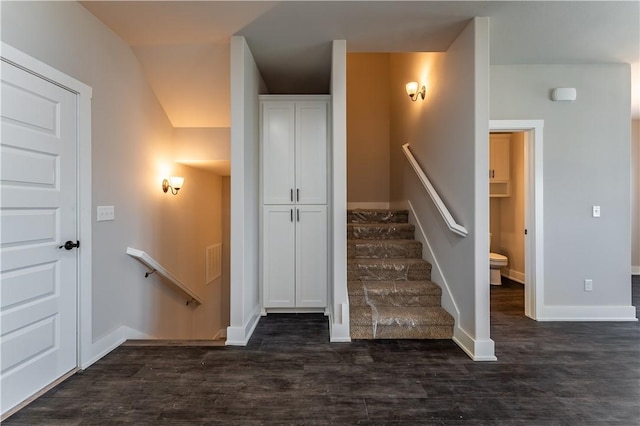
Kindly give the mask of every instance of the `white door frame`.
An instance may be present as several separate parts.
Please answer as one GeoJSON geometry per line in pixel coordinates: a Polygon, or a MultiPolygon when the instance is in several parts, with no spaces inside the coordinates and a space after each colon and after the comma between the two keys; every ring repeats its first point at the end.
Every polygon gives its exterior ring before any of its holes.
{"type": "Polygon", "coordinates": [[[92,214],[91,191],[91,108],[92,88],[7,44],[2,41],[0,53],[2,60],[76,94],[78,115],[77,144],[77,237],[81,244],[78,250],[77,291],[78,296],[77,303],[78,326],[77,345],[77,367],[82,368],[90,363],[92,356],[92,299],[91,294],[92,286],[91,277],[92,257],[91,222],[92,214]]]}
{"type": "Polygon", "coordinates": [[[527,232],[525,239],[525,315],[535,320],[539,318],[544,304],[544,258],[543,209],[543,134],[544,120],[490,120],[489,131],[502,132],[525,132],[525,228],[527,232]]]}

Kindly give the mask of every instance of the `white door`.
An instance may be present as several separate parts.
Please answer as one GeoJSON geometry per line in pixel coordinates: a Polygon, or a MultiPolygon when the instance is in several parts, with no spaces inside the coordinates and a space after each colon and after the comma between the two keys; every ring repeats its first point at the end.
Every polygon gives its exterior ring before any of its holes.
{"type": "Polygon", "coordinates": [[[265,206],[263,212],[263,242],[262,246],[263,270],[263,307],[268,308],[286,308],[295,306],[295,239],[294,206],[265,206]]]}
{"type": "Polygon", "coordinates": [[[296,143],[295,150],[296,172],[296,201],[300,204],[326,204],[327,196],[327,118],[328,102],[297,102],[296,107],[296,143]]]}
{"type": "Polygon", "coordinates": [[[276,102],[270,103],[264,102],[262,108],[262,134],[263,180],[263,196],[264,204],[289,204],[294,202],[295,192],[295,145],[295,109],[293,103],[276,102]]]}
{"type": "Polygon", "coordinates": [[[0,232],[2,264],[0,274],[0,377],[1,409],[4,413],[76,367],[77,363],[77,248],[59,249],[68,240],[76,242],[77,229],[76,220],[76,189],[77,107],[76,94],[2,61],[1,104],[0,232]]]}
{"type": "Polygon", "coordinates": [[[296,210],[296,307],[315,308],[325,308],[327,304],[327,221],[326,205],[297,205],[296,210]]]}

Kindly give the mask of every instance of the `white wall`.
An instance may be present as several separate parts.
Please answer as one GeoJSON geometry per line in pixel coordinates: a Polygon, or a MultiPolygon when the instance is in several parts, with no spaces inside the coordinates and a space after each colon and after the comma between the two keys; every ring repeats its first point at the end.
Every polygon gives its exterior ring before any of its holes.
{"type": "Polygon", "coordinates": [[[260,125],[259,94],[266,93],[266,87],[244,37],[234,35],[231,39],[231,93],[233,93],[231,104],[231,165],[232,169],[231,190],[231,273],[230,293],[231,297],[230,314],[230,325],[227,331],[227,344],[240,345],[246,344],[258,322],[260,309],[259,286],[259,158],[260,125]]]}
{"type": "Polygon", "coordinates": [[[488,227],[489,204],[487,171],[488,165],[488,19],[478,18],[469,24],[451,46],[446,53],[392,54],[390,59],[391,127],[391,201],[398,204],[408,199],[414,208],[448,284],[449,301],[443,304],[456,318],[455,340],[475,359],[494,359],[493,343],[489,338],[488,227]],[[469,235],[464,239],[450,232],[404,157],[400,146],[407,143],[457,221],[469,230],[469,235]],[[427,84],[426,100],[411,102],[404,89],[405,82],[416,81],[427,84]]]}
{"type": "MultiPolygon", "coordinates": [[[[184,298],[160,282],[157,277],[144,278],[144,268],[125,254],[127,245],[143,249],[163,263],[170,263],[178,250],[187,255],[201,255],[199,246],[179,247],[176,236],[163,219],[179,213],[188,199],[181,194],[176,197],[163,194],[160,186],[162,178],[182,170],[173,163],[172,127],[157,99],[145,79],[138,61],[130,48],[77,2],[2,2],[2,41],[93,87],[92,112],[92,233],[93,237],[92,320],[93,359],[128,337],[153,336],[163,338],[190,338],[196,326],[198,335],[215,334],[215,325],[194,323],[194,309],[186,306],[184,298]],[[95,223],[95,208],[99,205],[115,205],[115,221],[95,223]]],[[[185,185],[185,194],[193,189],[210,178],[187,178],[185,185]]],[[[191,279],[182,271],[175,271],[179,278],[191,279]]],[[[184,232],[190,233],[188,224],[180,224],[184,232]]],[[[215,233],[209,235],[212,243],[217,243],[215,233]]]]}
{"type": "Polygon", "coordinates": [[[632,123],[632,158],[631,162],[632,174],[631,184],[632,194],[631,199],[632,207],[631,220],[632,226],[631,230],[632,250],[632,272],[640,276],[640,119],[635,119],[632,123]]]}
{"type": "Polygon", "coordinates": [[[636,316],[632,308],[629,273],[631,240],[630,235],[630,69],[624,64],[604,65],[532,65],[491,67],[491,119],[544,119],[544,278],[544,303],[542,319],[627,319],[636,316]],[[555,87],[577,87],[577,100],[573,102],[551,102],[550,90],[555,87]],[[601,205],[602,218],[592,218],[591,213],[592,205],[601,205]],[[584,292],[584,279],[593,279],[593,292],[584,292]]]}
{"type": "Polygon", "coordinates": [[[345,40],[334,40],[332,47],[332,66],[330,88],[332,97],[331,102],[332,125],[331,156],[331,184],[329,229],[333,231],[329,239],[330,252],[329,297],[330,304],[329,308],[331,341],[350,341],[349,316],[349,304],[347,290],[346,232],[347,184],[347,45],[345,40]]]}

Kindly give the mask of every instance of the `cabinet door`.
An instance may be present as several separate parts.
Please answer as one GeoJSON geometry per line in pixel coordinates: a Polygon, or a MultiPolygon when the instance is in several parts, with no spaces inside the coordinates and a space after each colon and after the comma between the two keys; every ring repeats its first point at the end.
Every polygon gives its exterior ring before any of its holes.
{"type": "Polygon", "coordinates": [[[263,197],[264,204],[292,204],[295,194],[295,107],[294,103],[276,102],[271,103],[265,102],[262,106],[262,144],[261,142],[263,173],[263,197]]]}
{"type": "Polygon", "coordinates": [[[295,307],[295,212],[293,206],[265,206],[263,210],[263,239],[262,243],[263,275],[263,307],[268,308],[295,307]]]}
{"type": "Polygon", "coordinates": [[[296,186],[296,199],[299,204],[326,204],[327,194],[327,138],[328,103],[323,101],[301,101],[296,104],[296,186]]]}
{"type": "Polygon", "coordinates": [[[511,134],[492,134],[490,137],[490,179],[493,181],[498,181],[505,182],[510,180],[510,144],[511,134]]]}
{"type": "Polygon", "coordinates": [[[327,221],[326,205],[297,205],[296,210],[296,307],[302,307],[313,308],[326,307],[327,301],[327,221]]]}

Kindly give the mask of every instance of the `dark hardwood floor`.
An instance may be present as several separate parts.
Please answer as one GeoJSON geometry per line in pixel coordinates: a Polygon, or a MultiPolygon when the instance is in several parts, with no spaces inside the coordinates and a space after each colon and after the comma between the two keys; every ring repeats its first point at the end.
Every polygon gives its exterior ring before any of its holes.
{"type": "MultiPolygon", "coordinates": [[[[538,323],[523,316],[523,286],[507,281],[504,286],[491,288],[491,326],[498,362],[473,362],[451,341],[359,341],[348,344],[328,344],[327,320],[321,315],[272,315],[262,318],[248,347],[141,347],[121,346],[86,370],[70,378],[7,420],[5,425],[146,424],[360,424],[500,425],[640,425],[640,325],[636,322],[597,323],[538,323]]],[[[640,307],[640,279],[635,278],[633,304],[640,307]]]]}

